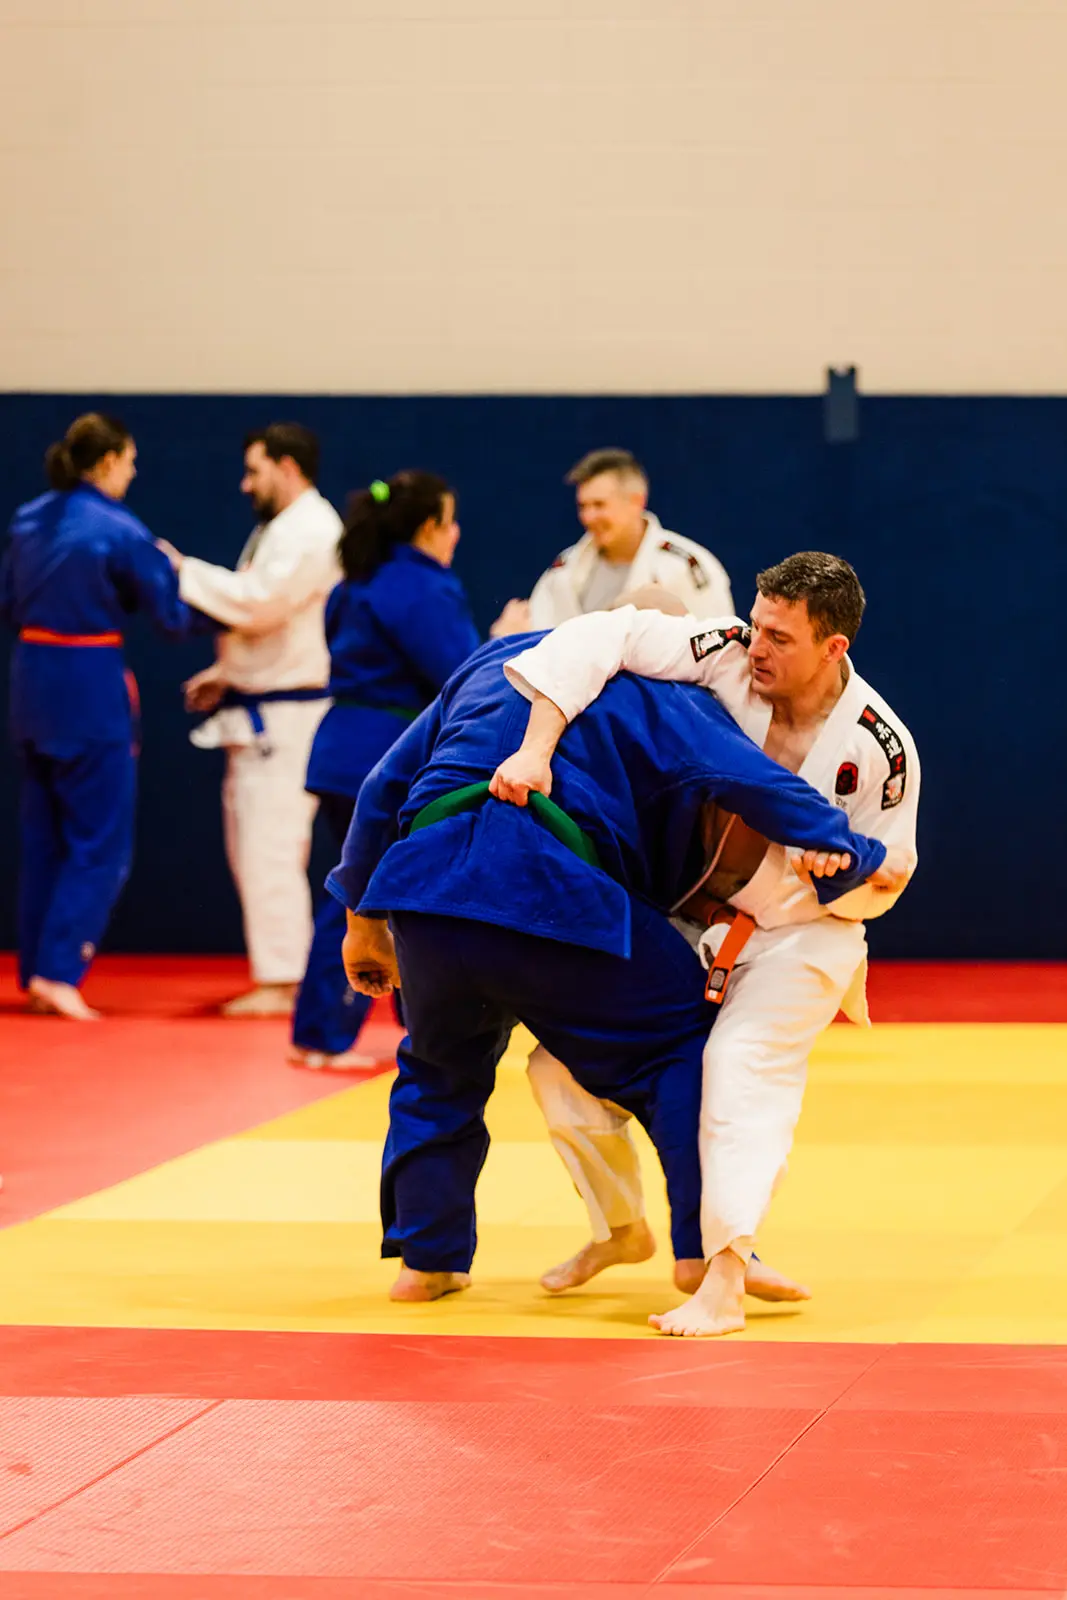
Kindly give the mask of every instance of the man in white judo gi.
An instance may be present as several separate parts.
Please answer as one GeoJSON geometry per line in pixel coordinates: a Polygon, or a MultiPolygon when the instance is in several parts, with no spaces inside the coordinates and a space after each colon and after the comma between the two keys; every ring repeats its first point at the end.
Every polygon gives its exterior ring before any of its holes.
{"type": "MultiPolygon", "coordinates": [[[[854,1021],[866,1022],[864,919],[884,914],[898,898],[917,864],[915,834],[920,775],[914,740],[889,706],[859,675],[847,654],[866,605],[858,579],[846,561],[820,553],[803,553],[761,573],[750,627],[732,617],[710,624],[630,607],[570,621],[508,664],[508,678],[535,702],[527,739],[493,779],[497,797],[523,803],[531,790],[550,791],[550,760],[560,732],[619,670],[707,685],[758,745],[848,812],[851,827],[883,840],[890,851],[876,879],[824,908],[783,852],[723,812],[707,816],[704,860],[690,892],[675,909],[709,967],[709,995],[722,1005],[706,1049],[701,1135],[704,1262],[678,1262],[675,1282],[696,1291],[684,1306],[652,1321],[663,1332],[679,1335],[721,1334],[742,1329],[744,1280],[755,1236],[784,1170],[801,1104],[808,1057],[815,1039],[841,1008],[854,1021]]],[[[558,1063],[539,1050],[530,1061],[531,1080],[556,1145],[590,1210],[594,1242],[545,1280],[553,1289],[572,1287],[617,1261],[646,1259],[654,1246],[644,1218],[637,1159],[622,1115],[583,1092],[558,1063]]]]}
{"type": "Polygon", "coordinates": [[[578,517],[586,533],[578,543],[563,551],[538,581],[529,600],[510,600],[490,632],[495,637],[528,630],[553,628],[567,619],[609,607],[628,591],[656,585],[681,600],[687,612],[696,616],[726,616],[734,611],[729,579],[720,562],[705,547],[663,528],[647,507],[649,481],[643,468],[628,451],[610,448],[589,452],[567,475],[566,482],[576,487],[578,517]]]}
{"type": "Polygon", "coordinates": [[[288,1014],[304,972],[312,932],[311,899],[306,867],[317,801],[304,790],[309,748],[325,709],[329,664],[323,621],[326,597],[341,577],[337,551],[342,525],[337,512],[315,487],[320,451],[316,436],[298,424],[274,424],[246,438],[242,490],[251,499],[259,520],[234,571],[169,550],[178,572],[182,598],[228,627],[218,638],[216,662],[185,685],[187,708],[213,714],[190,735],[199,748],[226,748],[223,812],[227,855],[240,899],[254,988],[222,1008],[229,1017],[288,1014]]]}

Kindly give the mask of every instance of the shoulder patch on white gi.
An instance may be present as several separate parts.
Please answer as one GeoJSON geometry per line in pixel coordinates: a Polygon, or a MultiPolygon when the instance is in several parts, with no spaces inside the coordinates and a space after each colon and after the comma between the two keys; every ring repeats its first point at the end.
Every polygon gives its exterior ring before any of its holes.
{"type": "Polygon", "coordinates": [[[691,637],[690,644],[694,659],[697,662],[733,643],[740,643],[747,651],[751,638],[751,629],[747,626],[736,624],[726,628],[716,628],[704,631],[691,637]]]}
{"type": "Polygon", "coordinates": [[[901,803],[906,792],[907,772],[907,763],[905,747],[900,736],[888,721],[872,706],[866,706],[858,720],[860,725],[873,735],[879,744],[889,763],[889,776],[883,785],[881,806],[883,810],[893,808],[901,803]]]}
{"type": "Polygon", "coordinates": [[[692,552],[684,549],[670,540],[663,540],[659,546],[661,550],[674,555],[686,561],[689,567],[691,580],[696,588],[700,589],[708,586],[710,580],[704,570],[697,556],[692,552]]]}
{"type": "Polygon", "coordinates": [[[835,783],[835,794],[839,796],[848,796],[853,794],[857,791],[859,779],[858,767],[856,763],[851,761],[845,761],[839,766],[835,783]]]}

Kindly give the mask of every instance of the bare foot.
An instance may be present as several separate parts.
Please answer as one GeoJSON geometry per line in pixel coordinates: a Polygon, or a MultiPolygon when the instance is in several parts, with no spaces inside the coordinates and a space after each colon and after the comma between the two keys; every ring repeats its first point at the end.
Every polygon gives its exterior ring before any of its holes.
{"type": "Polygon", "coordinates": [[[377,1064],[377,1058],[350,1050],[333,1054],[305,1049],[295,1045],[290,1048],[287,1057],[287,1063],[292,1066],[314,1071],[341,1072],[373,1069],[377,1064]]]}
{"type": "Polygon", "coordinates": [[[228,1018],[258,1018],[290,1015],[294,1006],[299,985],[295,984],[258,985],[252,990],[224,1004],[220,1009],[221,1015],[228,1018]]]}
{"type": "Polygon", "coordinates": [[[390,1300],[398,1302],[426,1302],[436,1300],[450,1293],[462,1290],[470,1286],[470,1274],[457,1272],[423,1272],[403,1265],[389,1293],[390,1300]]]}
{"type": "Polygon", "coordinates": [[[697,1291],[702,1283],[707,1270],[707,1262],[702,1258],[684,1258],[676,1261],[673,1276],[674,1285],[681,1293],[692,1295],[697,1291]]]}
{"type": "Polygon", "coordinates": [[[89,1007],[77,987],[33,976],[28,985],[31,1009],[42,1014],[56,1015],[73,1021],[92,1021],[101,1020],[101,1014],[89,1007]]]}
{"type": "Polygon", "coordinates": [[[651,1258],[655,1251],[655,1241],[646,1221],[642,1220],[612,1229],[610,1241],[591,1242],[571,1258],[546,1272],[540,1280],[542,1286],[554,1294],[582,1285],[608,1267],[619,1264],[634,1264],[651,1258]]]}
{"type": "MultiPolygon", "coordinates": [[[[805,1286],[787,1278],[754,1256],[749,1262],[745,1277],[745,1294],[764,1301],[778,1303],[806,1301],[811,1298],[811,1291],[805,1286]]],[[[676,1262],[674,1272],[674,1285],[680,1292],[692,1295],[700,1288],[707,1267],[703,1259],[681,1259],[676,1262]]]]}
{"type": "Polygon", "coordinates": [[[807,1286],[789,1279],[762,1261],[752,1258],[748,1264],[745,1277],[745,1293],[760,1300],[775,1303],[793,1303],[811,1299],[811,1291],[807,1286]]]}
{"type": "Polygon", "coordinates": [[[649,1318],[650,1325],[663,1333],[678,1337],[716,1336],[743,1330],[745,1324],[743,1306],[745,1268],[741,1258],[728,1249],[711,1259],[700,1287],[692,1297],[676,1310],[649,1318]]]}

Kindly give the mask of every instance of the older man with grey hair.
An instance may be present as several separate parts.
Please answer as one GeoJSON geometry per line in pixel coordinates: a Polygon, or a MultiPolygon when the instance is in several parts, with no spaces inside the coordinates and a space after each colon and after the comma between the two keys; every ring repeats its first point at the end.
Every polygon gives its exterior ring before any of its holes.
{"type": "Polygon", "coordinates": [[[649,484],[645,470],[630,452],[615,447],[591,451],[571,469],[565,480],[576,487],[578,516],[586,533],[576,544],[564,550],[537,582],[529,601],[511,600],[491,630],[495,637],[526,630],[551,628],[580,614],[607,609],[635,590],[656,586],[679,599],[686,613],[700,617],[733,615],[733,603],[729,580],[721,563],[703,546],[665,529],[647,506],[649,484]]]}

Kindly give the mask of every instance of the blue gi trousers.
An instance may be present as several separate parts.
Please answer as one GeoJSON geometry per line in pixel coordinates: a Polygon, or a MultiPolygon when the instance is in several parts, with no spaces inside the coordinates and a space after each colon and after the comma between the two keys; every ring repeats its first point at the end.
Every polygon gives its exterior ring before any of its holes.
{"type": "Polygon", "coordinates": [[[136,761],[128,741],[94,742],[53,754],[26,740],[17,747],[21,771],[20,822],[21,863],[19,902],[19,977],[24,989],[33,976],[76,986],[80,984],[100,942],[131,865],[135,817],[136,761]]]}
{"type": "Polygon", "coordinates": [[[483,1111],[494,1086],[495,1070],[516,1021],[521,1021],[588,1091],[636,1115],[652,1139],[665,1172],[675,1258],[702,1256],[699,1216],[701,1184],[698,1144],[703,1051],[713,1010],[704,999],[705,974],[696,955],[663,916],[636,899],[632,903],[632,956],[630,960],[473,921],[405,911],[392,916],[408,1035],[400,1046],[382,1172],[383,1257],[400,1256],[407,1266],[424,1271],[467,1271],[476,1249],[475,1187],[490,1144],[483,1111]]]}
{"type": "MultiPolygon", "coordinates": [[[[345,909],[331,894],[325,894],[316,914],[313,938],[306,969],[294,1011],[292,1030],[293,1043],[303,1049],[334,1055],[343,1053],[354,1045],[374,1001],[353,991],[346,980],[341,951],[346,929],[345,909]]],[[[355,800],[345,795],[321,793],[319,806],[340,856],[355,807],[355,800]]],[[[398,996],[393,996],[397,1020],[403,1020],[398,996]]]]}

